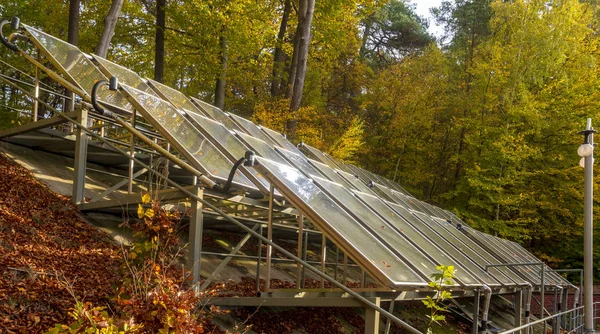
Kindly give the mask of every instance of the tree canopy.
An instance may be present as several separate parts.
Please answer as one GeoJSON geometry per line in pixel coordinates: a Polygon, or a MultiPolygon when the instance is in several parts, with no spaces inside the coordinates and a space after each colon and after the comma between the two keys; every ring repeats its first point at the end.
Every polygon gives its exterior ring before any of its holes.
{"type": "MultiPolygon", "coordinates": [[[[164,1],[164,82],[190,95],[213,103],[219,98],[225,110],[251,118],[276,130],[295,134],[294,138],[397,181],[421,199],[451,210],[477,229],[518,241],[556,267],[582,267],[582,172],[576,150],[582,138],[576,133],[584,127],[586,116],[599,121],[599,93],[598,4],[590,1],[564,0],[448,0],[432,11],[436,21],[445,27],[445,35],[436,39],[427,32],[427,21],[415,13],[414,5],[406,0],[352,0],[164,1]],[[299,102],[291,95],[297,65],[293,63],[302,38],[307,44],[305,74],[299,102]],[[312,20],[304,27],[305,9],[314,5],[312,20]]],[[[106,57],[145,76],[153,77],[155,66],[157,0],[124,1],[106,57]]],[[[59,0],[32,1],[8,0],[0,4],[0,17],[19,16],[22,21],[66,40],[68,32],[69,1],[59,0]]],[[[111,1],[87,0],[80,4],[79,46],[83,51],[93,53],[101,39],[111,1]]],[[[0,105],[16,104],[11,93],[3,90],[0,105]]]]}

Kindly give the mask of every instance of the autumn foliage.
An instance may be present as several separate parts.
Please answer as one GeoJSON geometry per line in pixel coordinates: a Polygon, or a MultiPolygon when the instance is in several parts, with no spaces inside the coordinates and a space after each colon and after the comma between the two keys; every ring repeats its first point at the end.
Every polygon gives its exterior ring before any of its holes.
{"type": "Polygon", "coordinates": [[[79,300],[99,305],[105,305],[112,286],[117,283],[119,278],[114,274],[118,268],[121,256],[121,252],[108,236],[83,220],[68,197],[57,195],[35,179],[30,172],[12,162],[4,156],[0,155],[0,255],[0,331],[20,333],[33,333],[40,332],[58,322],[70,322],[69,310],[75,303],[72,293],[76,295],[79,300]]]}

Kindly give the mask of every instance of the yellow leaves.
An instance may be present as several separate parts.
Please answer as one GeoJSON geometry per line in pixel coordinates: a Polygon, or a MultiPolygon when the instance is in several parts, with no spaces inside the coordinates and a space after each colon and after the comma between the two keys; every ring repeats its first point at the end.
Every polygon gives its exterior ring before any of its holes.
{"type": "Polygon", "coordinates": [[[144,217],[144,212],[145,214],[143,206],[140,204],[138,204],[138,211],[137,209],[138,218],[140,218],[140,219],[144,217]]]}
{"type": "Polygon", "coordinates": [[[140,204],[138,204],[138,211],[137,209],[138,218],[142,219],[143,217],[153,218],[155,214],[154,210],[150,208],[151,209],[144,210],[143,206],[140,204]]]}
{"type": "Polygon", "coordinates": [[[149,194],[147,193],[143,195],[142,196],[142,204],[147,204],[151,202],[151,198],[149,194]]]}

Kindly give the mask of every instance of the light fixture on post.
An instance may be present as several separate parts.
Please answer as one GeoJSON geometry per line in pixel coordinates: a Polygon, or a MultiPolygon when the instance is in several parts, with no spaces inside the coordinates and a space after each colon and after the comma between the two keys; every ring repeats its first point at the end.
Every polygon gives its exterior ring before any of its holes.
{"type": "Polygon", "coordinates": [[[578,155],[582,157],[584,169],[584,307],[584,315],[585,333],[595,333],[594,327],[593,292],[593,161],[593,153],[594,151],[593,134],[597,132],[591,127],[591,119],[587,118],[586,129],[579,133],[584,135],[584,142],[577,150],[578,155]]]}

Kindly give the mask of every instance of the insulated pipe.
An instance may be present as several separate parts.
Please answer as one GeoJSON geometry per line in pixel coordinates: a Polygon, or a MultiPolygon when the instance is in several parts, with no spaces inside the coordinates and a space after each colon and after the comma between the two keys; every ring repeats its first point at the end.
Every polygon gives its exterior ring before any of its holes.
{"type": "Polygon", "coordinates": [[[482,287],[482,289],[484,296],[483,312],[480,331],[478,333],[483,334],[487,333],[487,326],[488,316],[491,299],[492,291],[490,287],[484,284],[482,287]]]}
{"type": "MultiPolygon", "coordinates": [[[[531,283],[527,282],[525,287],[526,291],[525,302],[525,325],[529,324],[530,320],[531,301],[532,299],[533,287],[531,283]]],[[[527,332],[528,333],[529,332],[529,328],[528,327],[527,332]]]]}

